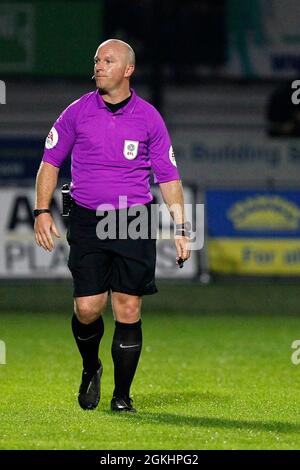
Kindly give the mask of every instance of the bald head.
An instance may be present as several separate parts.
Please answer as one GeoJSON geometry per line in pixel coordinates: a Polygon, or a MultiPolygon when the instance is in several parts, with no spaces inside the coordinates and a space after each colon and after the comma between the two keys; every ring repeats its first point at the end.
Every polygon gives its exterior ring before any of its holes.
{"type": "Polygon", "coordinates": [[[129,82],[135,68],[135,55],[133,50],[130,45],[123,41],[118,39],[109,39],[98,46],[94,59],[94,75],[97,87],[102,95],[106,95],[106,100],[115,100],[113,102],[118,102],[126,98],[130,95],[130,87],[129,82]]]}
{"type": "Polygon", "coordinates": [[[117,39],[108,39],[99,45],[98,49],[99,49],[103,47],[107,47],[107,46],[118,53],[122,54],[127,64],[131,65],[135,65],[135,54],[131,46],[127,43],[121,40],[117,39]]]}

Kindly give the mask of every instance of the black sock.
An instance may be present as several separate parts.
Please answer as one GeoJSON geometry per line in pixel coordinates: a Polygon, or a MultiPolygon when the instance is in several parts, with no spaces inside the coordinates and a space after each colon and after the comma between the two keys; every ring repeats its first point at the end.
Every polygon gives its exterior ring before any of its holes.
{"type": "Polygon", "coordinates": [[[119,398],[128,398],[131,384],[133,380],[142,348],[142,338],[141,319],[139,321],[133,324],[127,324],[116,321],[115,324],[115,330],[111,349],[114,366],[114,373],[115,387],[113,395],[119,398]]]}
{"type": "Polygon", "coordinates": [[[88,324],[84,324],[80,322],[75,314],[74,314],[72,318],[72,329],[74,337],[83,360],[83,367],[86,371],[90,373],[94,373],[99,367],[99,363],[98,354],[100,341],[103,335],[104,331],[104,325],[103,321],[102,316],[92,323],[88,324]]]}

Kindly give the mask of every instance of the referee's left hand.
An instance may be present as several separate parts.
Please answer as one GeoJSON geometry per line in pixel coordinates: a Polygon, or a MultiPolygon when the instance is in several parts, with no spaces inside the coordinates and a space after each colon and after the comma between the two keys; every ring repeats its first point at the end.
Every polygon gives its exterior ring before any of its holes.
{"type": "Polygon", "coordinates": [[[175,239],[175,243],[177,255],[177,259],[181,258],[182,260],[186,261],[190,256],[191,251],[190,250],[190,240],[188,237],[180,236],[175,236],[174,241],[175,239]]]}

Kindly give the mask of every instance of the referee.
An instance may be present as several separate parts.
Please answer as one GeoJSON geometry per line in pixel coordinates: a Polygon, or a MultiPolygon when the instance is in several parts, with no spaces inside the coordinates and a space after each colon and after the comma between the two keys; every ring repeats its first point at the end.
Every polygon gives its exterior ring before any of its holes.
{"type": "Polygon", "coordinates": [[[135,68],[135,55],[133,50],[125,41],[110,39],[99,45],[94,58],[94,76],[97,90],[86,94],[68,106],[55,122],[46,139],[44,155],[36,178],[35,237],[37,244],[47,251],[52,251],[54,246],[53,235],[60,237],[50,211],[51,200],[57,184],[59,169],[69,153],[72,159],[71,207],[67,237],[70,248],[68,266],[72,274],[74,287],[74,313],[72,319],[72,331],[83,362],[82,380],[79,388],[78,401],[81,408],[89,410],[97,408],[100,398],[100,383],[103,367],[98,355],[100,342],[104,332],[103,313],[110,294],[114,314],[115,328],[111,349],[114,366],[114,389],[111,402],[111,411],[135,411],[130,396],[130,389],[138,363],[142,346],[141,312],[142,296],[157,293],[155,282],[156,242],[154,237],[140,237],[120,236],[119,225],[116,237],[100,237],[97,228],[105,215],[114,213],[119,216],[125,212],[128,222],[132,220],[128,210],[135,207],[143,209],[148,221],[151,213],[150,173],[152,169],[164,200],[169,209],[177,228],[175,240],[177,259],[187,260],[190,255],[185,223],[183,192],[168,132],[161,116],[153,106],[139,97],[130,86],[130,80],[135,68]],[[108,209],[99,216],[99,206],[108,209]]]}

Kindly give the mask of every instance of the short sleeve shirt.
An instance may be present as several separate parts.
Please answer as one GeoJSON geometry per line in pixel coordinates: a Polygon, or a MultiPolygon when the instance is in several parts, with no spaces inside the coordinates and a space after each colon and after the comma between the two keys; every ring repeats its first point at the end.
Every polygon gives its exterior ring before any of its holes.
{"type": "Polygon", "coordinates": [[[131,99],[124,107],[113,113],[106,105],[97,90],[83,96],[65,109],[54,124],[46,139],[43,161],[60,168],[67,156],[71,154],[71,169],[72,177],[71,192],[72,196],[78,204],[84,207],[96,210],[100,205],[118,209],[149,203],[152,199],[150,188],[150,175],[153,170],[155,182],[162,183],[180,179],[169,134],[162,118],[158,111],[149,103],[137,96],[133,89],[131,99]]]}

